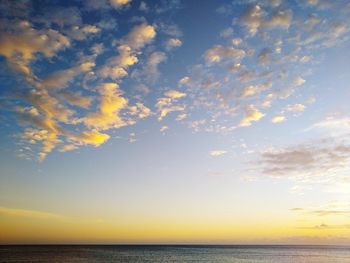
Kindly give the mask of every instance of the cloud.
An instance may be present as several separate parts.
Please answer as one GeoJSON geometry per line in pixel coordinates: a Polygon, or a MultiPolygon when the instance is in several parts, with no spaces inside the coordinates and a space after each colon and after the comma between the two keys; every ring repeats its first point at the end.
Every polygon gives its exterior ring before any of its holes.
{"type": "Polygon", "coordinates": [[[273,14],[271,18],[265,21],[264,20],[263,26],[269,28],[278,27],[285,28],[289,28],[292,22],[292,12],[291,10],[287,10],[285,11],[278,11],[277,13],[273,14]]]}
{"type": "Polygon", "coordinates": [[[178,86],[182,86],[185,85],[189,83],[190,79],[188,76],[184,76],[186,77],[181,78],[178,83],[180,85],[178,86]]]}
{"type": "Polygon", "coordinates": [[[337,215],[335,216],[340,215],[350,215],[350,211],[336,210],[315,210],[310,212],[313,214],[319,216],[332,216],[337,215]]]}
{"type": "Polygon", "coordinates": [[[270,88],[272,86],[272,82],[270,81],[268,81],[268,82],[260,84],[255,85],[251,85],[247,86],[243,89],[241,93],[241,97],[246,97],[254,95],[263,91],[270,88]]]}
{"type": "Polygon", "coordinates": [[[223,150],[212,150],[211,152],[210,150],[210,155],[213,156],[219,156],[227,153],[227,151],[223,150]]]}
{"type": "Polygon", "coordinates": [[[287,105],[285,109],[287,110],[285,111],[294,112],[301,112],[305,110],[306,106],[302,104],[298,103],[297,104],[293,104],[287,105]]]}
{"type": "Polygon", "coordinates": [[[347,219],[347,218],[350,214],[350,204],[347,202],[341,202],[337,201],[339,202],[330,202],[321,206],[316,207],[298,208],[294,208],[290,209],[290,210],[302,215],[302,216],[309,215],[321,217],[343,217],[347,219]]]}
{"type": "MultiPolygon", "coordinates": [[[[89,144],[94,146],[97,147],[106,142],[110,137],[108,134],[105,134],[93,129],[94,130],[89,131],[85,131],[80,133],[79,136],[72,136],[72,138],[81,144],[89,144]]],[[[96,125],[99,126],[99,125],[100,124],[96,125]]]]}
{"type": "Polygon", "coordinates": [[[172,100],[169,98],[159,98],[157,101],[156,107],[157,107],[159,114],[158,120],[160,121],[161,120],[165,117],[171,112],[178,111],[184,111],[185,109],[185,107],[180,105],[172,105],[172,100]]]}
{"type": "Polygon", "coordinates": [[[127,108],[128,100],[122,96],[122,92],[119,87],[117,83],[105,83],[100,85],[98,89],[100,94],[100,102],[98,108],[98,112],[90,114],[83,118],[82,120],[84,124],[91,128],[94,128],[98,130],[107,130],[113,128],[118,128],[127,125],[127,123],[120,115],[121,110],[127,108]]]}
{"type": "Polygon", "coordinates": [[[183,44],[181,40],[177,38],[170,38],[166,43],[166,48],[167,50],[171,50],[178,47],[182,46],[182,44],[183,44]]]}
{"type": "Polygon", "coordinates": [[[165,96],[170,98],[173,99],[177,99],[182,98],[186,96],[186,93],[181,92],[176,90],[169,90],[164,93],[165,96]]]}
{"type": "Polygon", "coordinates": [[[31,61],[35,59],[38,52],[49,58],[55,56],[58,51],[70,46],[70,41],[68,38],[57,31],[52,29],[44,29],[38,30],[32,27],[31,23],[27,21],[20,21],[13,23],[8,23],[6,26],[6,31],[0,33],[0,54],[6,57],[7,61],[11,67],[21,72],[28,77],[32,77],[32,71],[28,65],[31,61]]]}
{"type": "Polygon", "coordinates": [[[240,38],[233,38],[231,41],[234,46],[238,46],[244,41],[240,38]]]}
{"type": "MultiPolygon", "coordinates": [[[[69,123],[71,122],[74,111],[66,107],[62,104],[45,89],[31,89],[28,93],[24,94],[24,99],[30,103],[40,114],[40,117],[49,119],[54,120],[65,123],[69,123]]],[[[50,127],[49,123],[43,120],[43,126],[50,127]]]]}
{"type": "Polygon", "coordinates": [[[64,219],[65,217],[61,215],[56,214],[47,212],[32,210],[20,209],[4,207],[0,207],[0,216],[17,217],[23,218],[38,219],[64,219]]]}
{"type": "MultiPolygon", "coordinates": [[[[304,76],[308,76],[322,55],[310,56],[316,49],[330,47],[333,41],[346,44],[348,27],[342,11],[336,19],[332,18],[337,10],[327,10],[330,15],[318,11],[318,7],[305,7],[310,14],[293,12],[297,6],[284,1],[249,1],[249,7],[227,28],[217,30],[218,42],[203,52],[201,64],[192,66],[177,83],[170,83],[174,78],[159,78],[163,63],[168,59],[170,63],[174,54],[164,53],[182,45],[182,34],[177,25],[153,19],[155,24],[148,24],[143,16],[130,20],[131,24],[115,35],[116,20],[109,16],[120,11],[111,10],[130,6],[130,0],[108,0],[94,1],[86,0],[85,9],[73,7],[50,8],[43,17],[40,12],[31,17],[29,11],[22,14],[14,9],[5,16],[0,36],[0,53],[11,67],[24,74],[28,81],[15,77],[20,87],[13,88],[21,101],[15,99],[9,103],[15,110],[20,124],[25,127],[27,143],[34,149],[38,148],[42,159],[55,148],[64,151],[87,145],[99,146],[109,139],[108,130],[134,124],[136,120],[156,115],[160,121],[173,111],[175,120],[185,120],[195,130],[226,132],[239,127],[249,126],[265,116],[260,109],[274,106],[273,102],[287,98],[305,82],[304,76]],[[158,78],[167,86],[177,85],[181,90],[169,90],[155,98],[153,81],[158,78]],[[84,10],[93,16],[92,9],[106,14],[87,24],[84,10]],[[237,117],[238,109],[243,109],[243,116],[237,125],[232,118],[237,117]],[[108,93],[101,87],[105,84],[119,85],[108,93]],[[12,11],[21,16],[12,18],[12,11]],[[79,61],[65,67],[69,61],[79,61]],[[120,88],[127,78],[125,89],[120,88]],[[196,116],[197,111],[205,115],[196,116]],[[154,105],[148,105],[149,98],[154,105]],[[190,118],[199,118],[198,122],[190,118]],[[61,52],[70,47],[68,52],[61,52]]],[[[178,0],[152,5],[139,1],[133,10],[164,12],[171,6],[181,7],[178,0]]],[[[278,101],[281,111],[270,110],[285,116],[288,112],[298,113],[305,110],[305,106],[299,103],[286,105],[283,101],[278,101]]],[[[326,123],[318,123],[314,128],[326,127],[326,123]]],[[[280,116],[272,121],[277,122],[282,120],[280,116]]],[[[332,123],[341,128],[341,123],[332,123]]],[[[240,1],[245,7],[247,2],[240,1]]]]}
{"type": "Polygon", "coordinates": [[[246,53],[244,50],[231,47],[226,47],[221,45],[217,45],[205,51],[204,57],[207,62],[214,63],[219,62],[223,60],[230,59],[240,59],[246,55],[246,53]]]}
{"type": "Polygon", "coordinates": [[[321,21],[317,21],[317,17],[312,20],[310,20],[309,24],[304,25],[305,29],[310,31],[310,33],[306,34],[304,38],[299,36],[295,41],[297,45],[309,47],[310,45],[314,48],[318,48],[322,47],[326,48],[334,46],[342,42],[342,38],[349,32],[349,27],[345,23],[332,21],[333,20],[322,19],[322,28],[315,29],[314,26],[318,24],[317,22],[321,23],[321,21]]]}
{"type": "MultiPolygon", "coordinates": [[[[32,159],[35,153],[39,161],[43,161],[55,148],[62,152],[73,150],[85,145],[100,146],[111,137],[103,131],[134,124],[137,119],[144,119],[152,114],[151,110],[140,102],[130,106],[128,99],[124,96],[118,84],[109,82],[110,79],[119,81],[128,75],[128,69],[139,61],[140,49],[152,42],[156,35],[155,27],[144,23],[134,27],[125,37],[116,41],[118,54],[108,60],[94,72],[95,64],[95,58],[104,50],[102,45],[93,45],[92,55],[86,55],[82,52],[78,54],[78,63],[71,67],[63,69],[58,69],[48,75],[39,78],[33,74],[30,65],[38,58],[52,58],[57,55],[59,51],[72,46],[71,40],[85,40],[87,35],[97,33],[101,30],[96,25],[83,25],[79,12],[72,19],[62,19],[66,16],[61,12],[44,25],[59,28],[63,34],[57,30],[35,27],[29,22],[25,21],[10,23],[5,19],[7,27],[1,27],[2,33],[0,37],[0,55],[4,56],[11,67],[25,75],[27,81],[24,85],[23,90],[16,89],[17,96],[22,102],[13,104],[13,109],[16,113],[19,123],[26,128],[20,136],[22,148],[18,150],[21,156],[32,159]],[[96,88],[85,88],[90,85],[89,80],[93,80],[101,84],[96,88]],[[102,82],[101,78],[110,78],[102,82]],[[95,113],[92,106],[96,107],[95,113]]],[[[165,52],[153,52],[147,62],[149,73],[154,75],[158,73],[157,65],[166,59],[165,52]]],[[[74,14],[77,9],[68,9],[74,14]]],[[[37,23],[40,19],[33,18],[37,23]]]]}
{"type": "Polygon", "coordinates": [[[105,78],[109,77],[114,80],[126,77],[128,74],[127,70],[131,66],[137,63],[138,59],[131,48],[127,45],[121,45],[116,49],[118,49],[119,55],[110,59],[98,72],[101,77],[105,78]]]}
{"type": "Polygon", "coordinates": [[[281,10],[274,14],[270,17],[267,17],[267,13],[257,4],[246,9],[241,16],[239,20],[241,24],[243,24],[251,35],[252,36],[256,35],[256,34],[260,28],[264,28],[269,29],[278,27],[286,29],[289,28],[292,22],[292,10],[281,10]]]}
{"type": "Polygon", "coordinates": [[[176,105],[175,103],[180,99],[186,96],[186,94],[175,90],[169,90],[164,93],[165,97],[159,98],[158,99],[156,104],[159,114],[158,120],[160,121],[161,120],[165,117],[171,112],[178,111],[183,111],[185,110],[185,106],[181,105],[176,105]]]}
{"type": "Polygon", "coordinates": [[[312,126],[305,130],[308,130],[306,131],[313,129],[325,129],[335,131],[345,131],[350,130],[350,118],[346,117],[341,117],[332,116],[328,117],[323,120],[313,124],[312,126]]]}
{"type": "Polygon", "coordinates": [[[65,144],[67,145],[63,145],[59,150],[59,152],[66,152],[75,150],[79,148],[77,145],[71,144],[65,144]]]}
{"type": "Polygon", "coordinates": [[[129,4],[129,2],[130,4],[132,0],[109,0],[111,5],[115,8],[118,9],[119,9],[129,4]]]}
{"type": "Polygon", "coordinates": [[[166,56],[164,52],[155,52],[151,53],[148,59],[147,64],[148,66],[153,67],[157,67],[161,62],[165,61],[167,57],[166,56]]]}
{"type": "Polygon", "coordinates": [[[165,125],[160,128],[160,132],[164,133],[164,132],[168,130],[169,128],[169,127],[165,125]]]}
{"type": "Polygon", "coordinates": [[[241,120],[239,124],[240,127],[245,127],[250,126],[252,122],[256,122],[263,118],[266,115],[262,113],[253,105],[249,105],[245,107],[245,112],[244,116],[241,120]]]}
{"type": "Polygon", "coordinates": [[[187,115],[188,114],[183,113],[181,114],[180,114],[176,117],[176,121],[182,121],[182,120],[186,119],[187,115]]]}
{"type": "MultiPolygon", "coordinates": [[[[48,153],[49,153],[55,148],[57,144],[61,142],[58,138],[59,134],[59,129],[55,127],[55,129],[47,130],[49,129],[26,129],[23,133],[22,138],[26,140],[31,144],[35,144],[39,141],[42,145],[41,148],[38,154],[38,159],[39,161],[43,161],[46,157],[48,153]]],[[[55,125],[57,124],[52,121],[50,122],[53,122],[48,124],[50,125],[55,125]]]]}
{"type": "Polygon", "coordinates": [[[72,39],[79,40],[85,40],[89,35],[99,33],[100,31],[100,30],[97,26],[93,25],[80,25],[82,26],[75,25],[68,29],[64,29],[63,32],[72,39]]]}
{"type": "Polygon", "coordinates": [[[139,6],[139,10],[141,11],[148,12],[149,10],[149,8],[146,2],[142,1],[141,1],[139,6]]]}
{"type": "Polygon", "coordinates": [[[43,161],[49,153],[57,147],[57,145],[61,145],[68,141],[68,144],[83,145],[89,145],[98,146],[105,142],[110,137],[106,134],[102,134],[95,130],[89,131],[85,131],[78,133],[73,132],[61,127],[60,123],[73,124],[77,121],[70,117],[74,112],[64,107],[54,98],[49,95],[43,88],[40,92],[34,91],[26,97],[34,106],[27,109],[25,108],[18,108],[17,111],[20,123],[27,124],[35,128],[26,128],[21,137],[23,140],[31,145],[42,144],[38,153],[38,160],[43,161]]]}
{"type": "Polygon", "coordinates": [[[321,225],[317,225],[309,227],[297,227],[300,229],[305,229],[320,230],[337,229],[344,229],[342,230],[350,229],[350,225],[349,224],[339,225],[333,225],[323,224],[319,224],[321,225]]]}
{"type": "Polygon", "coordinates": [[[77,106],[82,108],[87,109],[89,108],[93,100],[93,97],[85,96],[78,92],[74,92],[64,91],[65,92],[61,92],[60,95],[66,101],[70,104],[74,106],[77,106]]]}
{"type": "Polygon", "coordinates": [[[57,89],[61,89],[66,87],[69,81],[80,74],[91,70],[95,65],[95,63],[91,62],[85,62],[77,66],[67,69],[63,70],[59,70],[51,74],[38,84],[39,86],[44,87],[57,89]]]}
{"type": "Polygon", "coordinates": [[[307,0],[307,2],[306,0],[307,4],[312,5],[317,5],[319,1],[320,0],[307,0]]]}
{"type": "Polygon", "coordinates": [[[266,48],[262,49],[258,55],[258,62],[261,64],[266,64],[270,62],[270,55],[272,52],[269,48],[266,48]]]}
{"type": "MultiPolygon", "coordinates": [[[[117,47],[119,55],[111,58],[108,61],[98,72],[99,75],[104,78],[110,78],[114,80],[120,79],[128,76],[128,68],[132,66],[138,62],[137,51],[142,48],[153,40],[156,35],[156,32],[154,27],[145,23],[134,27],[126,37],[122,39],[122,44],[117,47]]],[[[162,59],[157,52],[158,58],[154,57],[150,62],[152,64],[153,70],[157,69],[155,62],[159,64],[162,60],[162,59]]]]}
{"type": "Polygon", "coordinates": [[[130,112],[129,114],[133,116],[134,115],[138,116],[138,118],[143,119],[149,117],[152,113],[150,109],[140,102],[137,102],[134,106],[130,106],[128,109],[130,110],[130,112]]]}
{"type": "Polygon", "coordinates": [[[262,23],[262,19],[264,15],[264,13],[262,9],[259,5],[254,5],[245,10],[245,12],[241,15],[240,20],[241,23],[246,26],[250,34],[254,36],[257,32],[262,23]]]}
{"type": "MultiPolygon", "coordinates": [[[[250,70],[241,70],[236,78],[239,81],[245,83],[243,82],[248,82],[253,80],[256,76],[255,72],[250,70]]],[[[235,64],[235,69],[238,65],[238,69],[242,68],[240,64],[235,64]]]]}
{"type": "Polygon", "coordinates": [[[304,27],[305,29],[310,31],[311,30],[322,21],[316,14],[311,14],[307,17],[309,18],[304,22],[304,27]]]}
{"type": "Polygon", "coordinates": [[[134,78],[141,83],[143,82],[147,82],[148,83],[153,84],[158,80],[160,76],[159,65],[167,60],[167,57],[165,53],[160,51],[154,51],[148,56],[147,60],[143,65],[141,69],[137,69],[133,71],[131,77],[134,78]]]}
{"type": "Polygon", "coordinates": [[[229,28],[227,28],[221,31],[220,33],[220,37],[224,38],[228,38],[232,36],[233,36],[233,30],[230,26],[229,28]]]}
{"type": "Polygon", "coordinates": [[[142,24],[134,27],[131,31],[126,37],[124,41],[126,45],[127,45],[132,49],[139,49],[143,47],[147,44],[151,42],[152,42],[156,35],[155,27],[144,23],[142,24]]]}
{"type": "Polygon", "coordinates": [[[303,80],[303,78],[299,76],[297,77],[293,80],[293,84],[296,86],[300,86],[304,84],[306,82],[304,78],[303,80]]]}
{"type": "Polygon", "coordinates": [[[273,123],[280,123],[286,121],[286,118],[283,116],[276,116],[272,118],[271,121],[273,123]]]}
{"type": "Polygon", "coordinates": [[[259,161],[258,161],[264,175],[275,177],[284,177],[301,181],[302,182],[311,182],[311,178],[318,178],[317,183],[325,183],[330,184],[331,182],[336,183],[343,180],[342,173],[348,169],[347,165],[350,159],[350,147],[344,140],[336,141],[333,139],[324,139],[313,142],[278,149],[269,150],[261,153],[259,161]]]}
{"type": "MultiPolygon", "coordinates": [[[[62,104],[45,89],[33,89],[22,96],[24,100],[32,106],[29,109],[21,107],[17,107],[16,110],[19,118],[19,122],[24,125],[28,125],[35,127],[35,131],[39,132],[43,132],[42,137],[40,140],[42,144],[39,154],[39,160],[43,160],[49,152],[51,152],[61,140],[60,141],[59,136],[66,132],[60,127],[59,123],[70,124],[74,121],[73,115],[76,113],[62,104]]],[[[27,139],[31,142],[35,137],[27,139]]],[[[29,135],[25,133],[24,135],[29,135]]]]}
{"type": "Polygon", "coordinates": [[[158,70],[159,65],[167,60],[167,57],[165,53],[164,52],[156,51],[154,52],[152,52],[148,58],[145,66],[143,70],[143,74],[145,77],[145,79],[151,82],[154,82],[159,79],[160,75],[159,68],[158,70]]]}
{"type": "Polygon", "coordinates": [[[53,25],[61,27],[59,28],[69,27],[77,25],[82,25],[82,19],[81,14],[79,10],[79,8],[71,6],[69,7],[65,7],[61,6],[59,7],[51,8],[42,16],[36,18],[37,23],[38,22],[43,23],[47,26],[51,26],[53,25]]]}
{"type": "Polygon", "coordinates": [[[167,12],[174,12],[174,11],[179,9],[182,8],[182,2],[179,0],[164,0],[155,5],[155,12],[159,14],[167,12]]]}
{"type": "MultiPolygon", "coordinates": [[[[99,21],[96,25],[102,30],[113,30],[117,29],[118,23],[117,25],[116,19],[110,17],[99,21]]],[[[95,44],[98,45],[100,44],[95,44]]]]}

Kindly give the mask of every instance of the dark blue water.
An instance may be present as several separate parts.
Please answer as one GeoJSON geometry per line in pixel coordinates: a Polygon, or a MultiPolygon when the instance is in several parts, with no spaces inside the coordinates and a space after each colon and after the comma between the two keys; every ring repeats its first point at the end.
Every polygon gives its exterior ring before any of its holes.
{"type": "Polygon", "coordinates": [[[112,245],[74,245],[60,246],[52,245],[50,246],[0,246],[0,262],[89,262],[194,262],[236,262],[245,263],[249,262],[254,263],[323,263],[350,263],[350,247],[321,246],[191,246],[161,246],[157,245],[149,246],[120,245],[116,246],[112,245]]]}

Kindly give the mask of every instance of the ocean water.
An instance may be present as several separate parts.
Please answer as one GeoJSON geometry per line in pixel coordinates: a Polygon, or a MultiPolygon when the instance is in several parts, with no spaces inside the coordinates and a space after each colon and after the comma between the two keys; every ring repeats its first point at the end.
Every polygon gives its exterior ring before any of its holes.
{"type": "Polygon", "coordinates": [[[150,246],[136,245],[73,245],[61,246],[51,245],[49,246],[0,246],[0,262],[63,262],[67,263],[72,262],[143,262],[207,262],[262,263],[330,263],[350,263],[350,247],[321,246],[196,246],[188,245],[184,246],[180,245],[173,246],[169,245],[154,245],[150,246]]]}

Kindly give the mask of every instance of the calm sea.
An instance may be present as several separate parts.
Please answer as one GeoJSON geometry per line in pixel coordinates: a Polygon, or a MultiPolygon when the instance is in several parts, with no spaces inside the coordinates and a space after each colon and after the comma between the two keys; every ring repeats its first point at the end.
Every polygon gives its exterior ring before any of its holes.
{"type": "Polygon", "coordinates": [[[60,246],[53,245],[49,246],[0,246],[0,262],[88,262],[189,262],[239,262],[244,263],[248,262],[255,263],[327,263],[350,263],[350,247],[321,246],[195,246],[189,245],[184,246],[156,245],[148,246],[120,245],[116,246],[112,245],[92,245],[60,246]]]}

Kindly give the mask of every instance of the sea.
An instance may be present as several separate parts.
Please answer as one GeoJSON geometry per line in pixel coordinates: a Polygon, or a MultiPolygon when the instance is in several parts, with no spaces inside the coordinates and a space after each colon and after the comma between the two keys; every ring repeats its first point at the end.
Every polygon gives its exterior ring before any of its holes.
{"type": "Polygon", "coordinates": [[[261,246],[245,245],[143,245],[25,245],[21,246],[0,246],[0,262],[63,262],[67,263],[74,262],[85,262],[89,263],[102,262],[185,262],[213,262],[258,263],[350,263],[350,247],[332,246],[288,246],[284,245],[276,246],[259,245],[261,246]]]}

